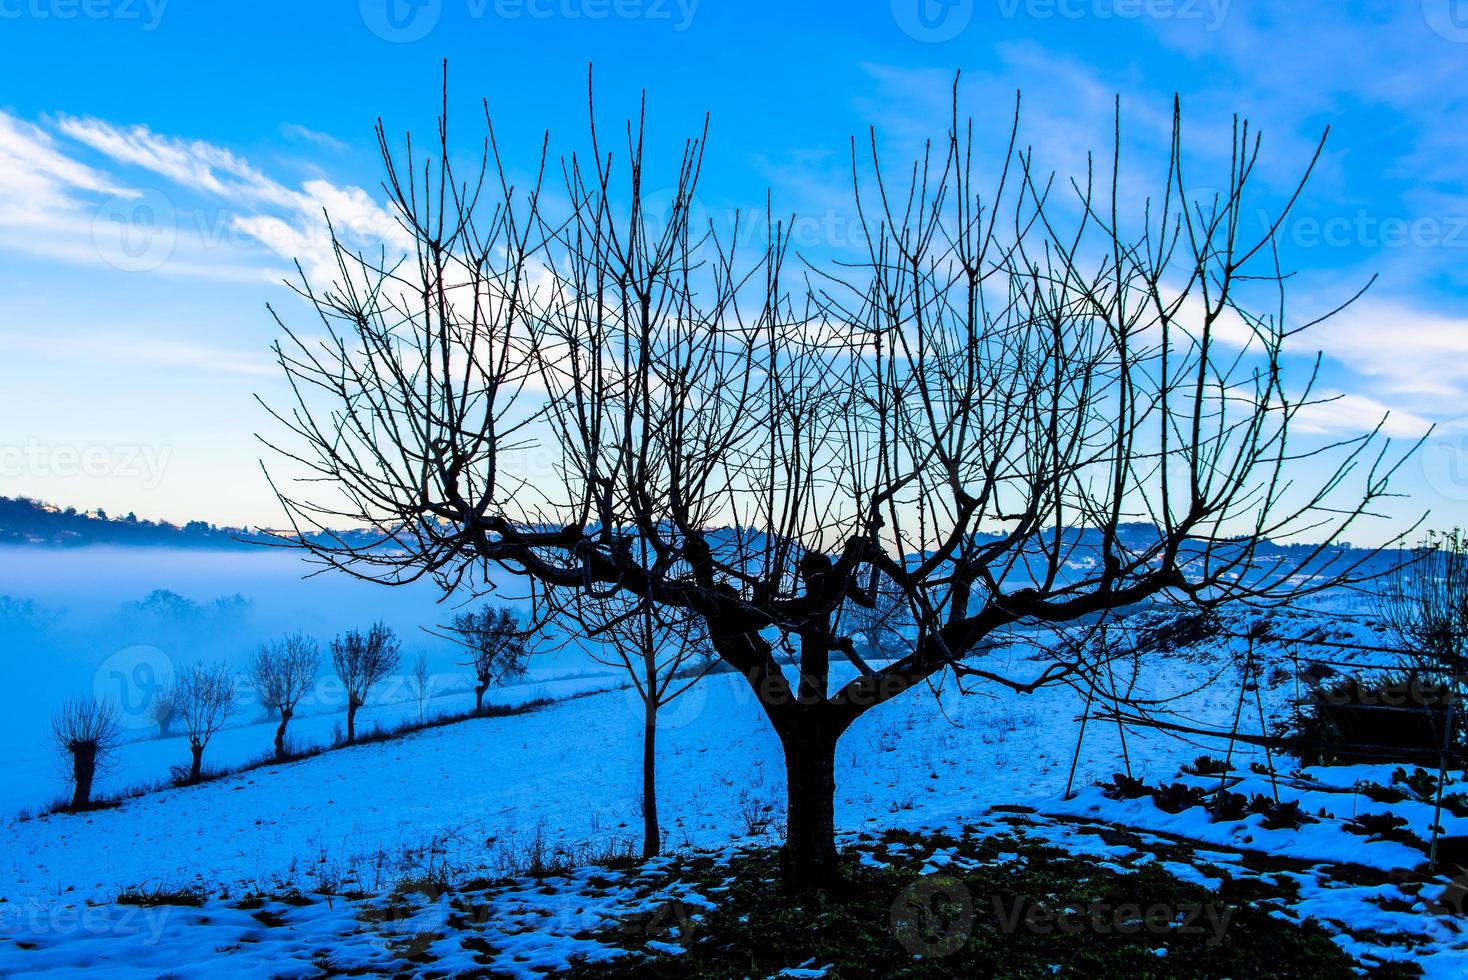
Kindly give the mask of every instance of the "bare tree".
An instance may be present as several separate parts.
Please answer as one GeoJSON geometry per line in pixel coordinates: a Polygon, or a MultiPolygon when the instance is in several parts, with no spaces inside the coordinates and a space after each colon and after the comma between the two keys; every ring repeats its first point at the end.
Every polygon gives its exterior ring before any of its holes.
{"type": "Polygon", "coordinates": [[[277,713],[278,723],[274,739],[274,752],[277,759],[287,759],[286,734],[288,725],[299,703],[315,681],[321,665],[321,651],[314,640],[297,633],[277,642],[260,647],[250,665],[250,682],[261,704],[277,713]]]}
{"type": "Polygon", "coordinates": [[[562,612],[577,623],[592,643],[588,651],[593,660],[625,670],[641,702],[643,735],[641,808],[644,824],[643,857],[653,857],[661,852],[661,839],[656,788],[656,740],[659,710],[684,693],[706,674],[708,666],[701,653],[709,647],[701,620],[692,614],[654,603],[629,593],[595,596],[573,593],[572,605],[562,612]]]}
{"type": "Polygon", "coordinates": [[[97,771],[121,742],[121,728],[115,706],[110,703],[88,698],[66,701],[53,716],[52,731],[55,744],[69,765],[69,773],[73,788],[71,807],[74,811],[90,806],[92,788],[97,771]]]}
{"type": "Polygon", "coordinates": [[[420,651],[415,659],[412,671],[409,676],[409,686],[418,706],[418,719],[420,726],[425,720],[426,702],[430,694],[432,683],[432,678],[426,653],[420,651]]]}
{"type": "Polygon", "coordinates": [[[163,738],[170,734],[175,719],[174,696],[173,687],[160,683],[154,690],[149,706],[150,717],[158,727],[158,737],[163,738]]]}
{"type": "Polygon", "coordinates": [[[400,643],[391,629],[380,622],[373,624],[365,633],[349,629],[331,642],[331,658],[334,669],[345,690],[347,698],[347,717],[346,742],[351,745],[356,739],[355,719],[358,709],[365,704],[372,688],[388,676],[397,668],[400,658],[400,643]]]}
{"type": "Polygon", "coordinates": [[[197,663],[183,671],[176,681],[174,704],[188,738],[191,751],[191,760],[186,782],[195,783],[201,779],[203,772],[203,754],[210,740],[223,726],[234,710],[237,700],[237,688],[236,681],[227,664],[222,662],[211,665],[197,663]]]}
{"type": "Polygon", "coordinates": [[[508,679],[523,676],[527,670],[529,646],[526,633],[509,608],[486,605],[479,610],[463,612],[454,617],[449,628],[468,653],[467,666],[471,667],[475,680],[475,714],[483,713],[483,698],[490,686],[508,679]]]}
{"type": "Polygon", "coordinates": [[[1411,667],[1414,671],[1451,676],[1461,676],[1468,649],[1468,538],[1457,528],[1443,533],[1430,532],[1415,550],[1401,553],[1388,574],[1379,581],[1378,609],[1402,648],[1410,651],[1411,667]]]}
{"type": "Polygon", "coordinates": [[[624,155],[605,147],[593,122],[590,153],[563,159],[564,186],[542,198],[548,167],[523,186],[505,179],[491,125],[479,173],[456,173],[445,123],[427,160],[419,142],[397,151],[379,126],[390,203],[412,242],[406,261],[380,261],[338,245],[335,282],[299,287],[320,317],[307,332],[285,331],[276,352],[298,402],[274,413],[284,432],[274,443],[307,491],[275,483],[300,545],[325,563],[386,584],[432,576],[447,593],[485,579],[489,565],[530,580],[532,594],[624,592],[701,621],[718,656],[747,679],[782,744],[787,776],[786,882],[817,887],[839,878],[833,807],[837,740],[864,713],[947,672],[966,687],[998,684],[1020,692],[1089,677],[1070,645],[1011,669],[985,659],[985,641],[1017,626],[1087,623],[1146,599],[1203,607],[1280,603],[1366,573],[1337,543],[1385,496],[1395,467],[1376,429],[1333,439],[1300,433],[1300,413],[1321,408],[1311,361],[1292,356],[1312,322],[1288,317],[1274,241],[1300,190],[1276,202],[1254,198],[1258,137],[1239,122],[1224,191],[1202,197],[1185,181],[1179,115],[1159,194],[1143,201],[1120,169],[1120,121],[1111,164],[1068,183],[1051,180],[1011,133],[980,184],[973,124],[959,121],[956,96],[952,127],[909,168],[882,167],[876,136],[852,147],[854,205],[863,239],[856,260],[788,275],[789,225],[766,210],[763,239],[747,258],[743,214],[729,231],[693,225],[704,139],[690,139],[670,181],[669,206],[653,208],[640,122],[630,126],[624,155]],[[877,605],[876,581],[898,591],[913,618],[910,648],[882,666],[865,662],[843,610],[877,605]],[[374,528],[382,548],[304,534],[344,524],[374,528]]]}

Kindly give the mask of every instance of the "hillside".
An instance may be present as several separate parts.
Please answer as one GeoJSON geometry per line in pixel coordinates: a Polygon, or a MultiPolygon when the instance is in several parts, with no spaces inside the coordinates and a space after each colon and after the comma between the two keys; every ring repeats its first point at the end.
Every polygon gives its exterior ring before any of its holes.
{"type": "MultiPolygon", "coordinates": [[[[667,847],[680,857],[643,866],[631,861],[638,825],[639,708],[624,690],[589,695],[518,716],[475,720],[132,800],[112,809],[15,821],[0,830],[0,905],[9,917],[0,949],[0,974],[56,976],[84,961],[109,964],[115,977],[153,976],[164,964],[179,978],[209,974],[208,949],[234,948],[237,976],[319,976],[325,967],[431,975],[479,970],[526,976],[570,966],[575,955],[610,964],[630,942],[617,924],[676,895],[691,921],[714,915],[738,875],[711,891],[701,853],[718,869],[759,867],[782,822],[780,749],[741,679],[712,676],[667,710],[660,741],[660,788],[667,847]],[[51,928],[59,894],[66,906],[91,906],[99,930],[65,932],[51,928]],[[196,958],[172,959],[186,933],[196,958]],[[473,900],[484,913],[464,921],[463,904],[473,900]]],[[[1171,814],[1136,800],[1112,800],[1095,787],[1122,767],[1122,751],[1143,783],[1218,785],[1177,772],[1204,748],[1222,755],[1227,744],[1198,745],[1151,732],[1129,731],[1124,747],[1114,727],[1094,725],[1081,745],[1074,800],[1062,800],[1084,701],[1064,686],[1031,695],[924,693],[865,715],[838,753],[836,816],[847,846],[865,865],[970,874],[1033,848],[1057,847],[1126,876],[1149,864],[1207,888],[1264,875],[1278,912],[1290,920],[1317,919],[1338,948],[1368,964],[1418,959],[1434,976],[1468,966],[1468,946],[1452,920],[1429,914],[1436,889],[1408,871],[1423,855],[1397,841],[1352,837],[1342,822],[1360,813],[1388,810],[1351,788],[1381,767],[1299,770],[1282,792],[1305,796],[1310,810],[1332,814],[1300,831],[1263,830],[1256,817],[1218,824],[1196,807],[1171,814]]],[[[1147,648],[1155,697],[1183,696],[1171,710],[1196,724],[1227,728],[1233,713],[1239,643],[1225,636],[1158,634],[1147,648]]],[[[1261,693],[1273,719],[1290,712],[1301,651],[1280,644],[1261,651],[1269,679],[1261,693]]],[[[1273,623],[1277,636],[1371,638],[1370,630],[1309,614],[1292,614],[1273,623]]],[[[642,957],[682,955],[662,934],[632,943],[642,957]]],[[[1398,803],[1417,834],[1430,822],[1430,808],[1398,803]]],[[[1240,771],[1263,756],[1240,743],[1232,758],[1240,771]]],[[[1449,833],[1468,832],[1468,818],[1447,817],[1449,833]]],[[[1254,792],[1270,793],[1269,782],[1254,775],[1254,792]]],[[[1023,652],[1001,652],[1023,670],[1023,652]]]]}

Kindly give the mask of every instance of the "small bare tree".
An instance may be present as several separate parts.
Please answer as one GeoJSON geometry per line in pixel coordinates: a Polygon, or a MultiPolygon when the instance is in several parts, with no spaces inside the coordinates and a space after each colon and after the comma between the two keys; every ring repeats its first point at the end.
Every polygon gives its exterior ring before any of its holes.
{"type": "Polygon", "coordinates": [[[426,702],[429,696],[433,680],[430,671],[426,653],[420,651],[416,657],[408,680],[410,691],[418,704],[418,720],[420,725],[425,722],[426,702]]]}
{"type": "Polygon", "coordinates": [[[371,689],[396,669],[400,659],[400,643],[391,629],[380,622],[373,624],[365,633],[350,629],[331,642],[331,656],[333,667],[346,692],[347,700],[347,717],[346,742],[351,745],[356,739],[355,717],[358,709],[365,704],[371,689]]]}
{"type": "Polygon", "coordinates": [[[588,653],[594,660],[626,671],[641,702],[643,735],[641,804],[644,827],[643,857],[654,857],[661,852],[661,839],[656,790],[656,739],[660,709],[682,695],[706,673],[711,664],[702,654],[710,647],[700,620],[628,594],[595,597],[574,594],[570,614],[593,643],[588,653]]]}
{"type": "Polygon", "coordinates": [[[529,647],[526,634],[509,608],[486,605],[479,610],[460,613],[454,617],[450,629],[467,651],[469,658],[465,665],[471,667],[475,680],[475,714],[482,713],[484,695],[490,686],[512,677],[520,677],[526,673],[529,647]]]}
{"type": "Polygon", "coordinates": [[[287,727],[299,703],[316,679],[321,663],[320,649],[315,641],[298,633],[259,649],[250,665],[250,682],[261,704],[277,713],[278,723],[274,740],[274,752],[277,759],[287,758],[286,739],[287,727]]]}
{"type": "Polygon", "coordinates": [[[69,775],[73,785],[71,808],[76,811],[90,806],[92,787],[96,773],[121,741],[121,729],[115,707],[110,703],[88,698],[66,701],[53,717],[52,727],[54,742],[69,764],[69,775]]]}
{"type": "Polygon", "coordinates": [[[149,709],[150,716],[158,728],[158,737],[165,738],[169,736],[175,719],[174,694],[172,687],[165,684],[160,683],[153,693],[149,709]]]}
{"type": "Polygon", "coordinates": [[[1412,553],[1404,553],[1380,583],[1377,609],[1402,647],[1411,652],[1409,666],[1416,672],[1460,677],[1468,656],[1468,536],[1455,527],[1452,531],[1430,533],[1412,553]]]}
{"type": "Polygon", "coordinates": [[[227,664],[221,662],[211,665],[195,664],[181,674],[176,682],[175,708],[187,734],[191,751],[191,760],[186,782],[197,783],[203,775],[203,754],[210,740],[222,727],[236,706],[237,692],[236,681],[227,664]]]}

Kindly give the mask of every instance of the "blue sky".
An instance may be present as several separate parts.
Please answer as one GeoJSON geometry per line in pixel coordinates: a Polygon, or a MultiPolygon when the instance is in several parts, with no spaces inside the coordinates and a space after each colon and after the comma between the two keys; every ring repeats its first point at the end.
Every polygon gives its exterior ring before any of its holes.
{"type": "Polygon", "coordinates": [[[1390,432],[1407,440],[1435,422],[1441,427],[1401,483],[1438,526],[1468,520],[1468,0],[1331,3],[1242,0],[905,0],[812,4],[724,0],[392,0],[224,5],[192,0],[0,0],[0,332],[6,382],[0,392],[0,493],[156,518],[275,524],[279,516],[259,468],[253,433],[269,423],[252,398],[281,392],[267,352],[275,331],[264,304],[292,305],[282,284],[291,257],[319,256],[321,206],[364,242],[387,235],[371,126],[380,115],[391,132],[430,131],[438,103],[441,60],[449,60],[454,119],[470,146],[480,98],[487,98],[512,167],[529,167],[546,127],[559,148],[577,147],[585,128],[586,65],[594,62],[601,120],[621,121],[647,89],[654,149],[671,150],[713,116],[700,200],[712,213],[759,205],[768,186],[782,210],[799,210],[810,249],[838,248],[850,235],[846,141],[872,124],[898,155],[942,134],[952,73],[962,68],[964,106],[1002,143],[1015,90],[1023,90],[1022,140],[1062,175],[1080,170],[1086,149],[1110,146],[1113,96],[1121,95],[1127,157],[1141,181],[1162,172],[1173,92],[1181,93],[1196,184],[1211,169],[1223,182],[1232,113],[1247,115],[1264,133],[1263,190],[1285,194],[1327,125],[1332,135],[1305,202],[1283,237],[1299,315],[1329,308],[1377,274],[1368,298],[1312,337],[1327,353],[1325,385],[1345,397],[1313,421],[1319,439],[1368,424],[1390,409],[1390,432]]]}

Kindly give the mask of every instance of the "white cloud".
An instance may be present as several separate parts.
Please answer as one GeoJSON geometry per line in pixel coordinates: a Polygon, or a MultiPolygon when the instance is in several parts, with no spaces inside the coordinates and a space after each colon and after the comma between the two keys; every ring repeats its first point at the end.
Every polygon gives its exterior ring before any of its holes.
{"type": "Polygon", "coordinates": [[[101,172],[67,157],[57,149],[53,137],[38,127],[0,111],[0,225],[44,224],[49,216],[59,213],[75,213],[83,207],[83,200],[77,196],[77,191],[114,195],[134,194],[101,172]]]}
{"type": "Polygon", "coordinates": [[[1330,357],[1376,383],[1380,391],[1410,402],[1422,413],[1441,416],[1463,414],[1463,397],[1468,394],[1468,319],[1416,308],[1399,301],[1360,301],[1313,329],[1307,336],[1330,357]]]}
{"type": "MultiPolygon", "coordinates": [[[[313,178],[293,188],[224,146],[157,133],[142,125],[124,126],[91,117],[60,116],[43,121],[51,130],[0,113],[0,225],[28,225],[36,232],[23,238],[8,235],[0,245],[34,256],[172,275],[215,277],[223,281],[278,281],[293,274],[290,263],[299,261],[310,276],[330,276],[334,266],[326,214],[348,247],[401,252],[412,242],[385,207],[362,189],[313,178]],[[87,149],[124,168],[145,171],[153,177],[128,184],[81,161],[87,149]],[[158,259],[138,262],[119,245],[130,240],[157,247],[158,259]],[[56,133],[77,142],[65,145],[56,133]]],[[[302,129],[296,136],[324,146],[323,137],[302,129]]]]}
{"type": "Polygon", "coordinates": [[[140,167],[164,177],[175,184],[229,199],[288,206],[294,202],[292,192],[228,150],[200,140],[186,140],[159,135],[140,125],[124,128],[90,117],[81,118],[61,116],[57,125],[61,132],[119,162],[140,167]]]}
{"type": "Polygon", "coordinates": [[[1296,432],[1312,435],[1358,435],[1371,430],[1380,422],[1384,434],[1393,438],[1418,438],[1426,434],[1432,425],[1430,421],[1412,413],[1394,409],[1370,397],[1356,394],[1337,393],[1333,395],[1317,396],[1311,403],[1301,408],[1296,418],[1296,432]]]}
{"type": "Polygon", "coordinates": [[[346,143],[328,134],[320,132],[298,124],[288,123],[281,126],[282,134],[291,139],[311,143],[333,151],[341,151],[347,148],[346,143]]]}
{"type": "Polygon", "coordinates": [[[44,336],[22,333],[0,333],[0,341],[10,348],[60,357],[96,359],[110,362],[149,364],[170,367],[187,367],[229,374],[253,376],[276,376],[280,371],[269,358],[181,341],[141,337],[134,333],[103,333],[84,335],[44,336]]]}

